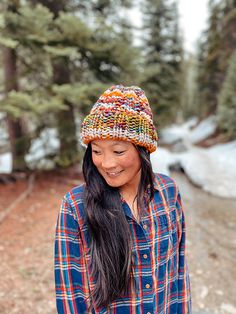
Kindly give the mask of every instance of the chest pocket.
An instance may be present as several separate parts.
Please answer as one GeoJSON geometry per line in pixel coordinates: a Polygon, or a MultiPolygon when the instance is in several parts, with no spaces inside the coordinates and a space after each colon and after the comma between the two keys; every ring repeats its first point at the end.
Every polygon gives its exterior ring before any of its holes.
{"type": "Polygon", "coordinates": [[[168,251],[170,250],[171,242],[170,232],[169,228],[168,221],[166,214],[162,214],[164,215],[157,216],[155,220],[155,226],[156,242],[157,262],[158,264],[162,264],[165,263],[168,259],[168,251]]]}
{"type": "Polygon", "coordinates": [[[159,265],[161,265],[167,262],[175,252],[177,248],[177,235],[176,218],[176,214],[174,209],[170,212],[161,214],[162,215],[157,215],[155,218],[155,229],[156,239],[155,243],[157,255],[157,260],[156,260],[159,265]]]}
{"type": "Polygon", "coordinates": [[[170,214],[171,230],[171,238],[174,248],[176,247],[178,241],[177,228],[178,230],[177,225],[178,225],[177,222],[176,214],[176,210],[175,209],[171,211],[170,210],[169,216],[170,214]]]}

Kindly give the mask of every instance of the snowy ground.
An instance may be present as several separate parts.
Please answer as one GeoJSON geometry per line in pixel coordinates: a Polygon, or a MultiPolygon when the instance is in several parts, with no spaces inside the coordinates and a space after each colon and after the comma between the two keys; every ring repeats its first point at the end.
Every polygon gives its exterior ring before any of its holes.
{"type": "Polygon", "coordinates": [[[152,164],[155,172],[160,172],[165,174],[169,174],[171,166],[180,165],[188,177],[192,182],[206,191],[221,197],[232,198],[236,198],[236,169],[235,165],[236,155],[236,141],[229,143],[215,146],[209,149],[205,149],[196,147],[191,147],[187,152],[181,153],[170,153],[167,149],[159,147],[156,152],[151,155],[152,164]]]}
{"type": "Polygon", "coordinates": [[[164,130],[161,135],[161,143],[166,144],[172,144],[176,146],[177,150],[181,150],[183,152],[173,153],[164,148],[159,147],[156,152],[151,155],[152,164],[155,172],[161,172],[169,175],[170,166],[178,165],[182,168],[191,181],[195,184],[199,186],[204,190],[220,197],[232,198],[236,198],[236,168],[235,164],[236,158],[236,141],[231,142],[224,144],[216,145],[209,148],[200,148],[193,145],[195,143],[206,138],[215,132],[216,125],[214,117],[210,117],[194,128],[197,120],[193,119],[180,126],[174,125],[164,130]]]}
{"type": "MultiPolygon", "coordinates": [[[[194,118],[181,125],[173,125],[163,130],[161,134],[160,144],[170,144],[175,148],[175,152],[171,152],[165,148],[159,147],[155,153],[151,154],[151,158],[154,171],[169,174],[171,166],[179,165],[184,171],[190,180],[195,184],[199,186],[204,190],[218,196],[229,198],[236,198],[236,168],[235,164],[236,156],[236,141],[230,142],[226,144],[216,145],[210,148],[200,148],[193,145],[215,133],[216,125],[215,117],[212,116],[197,125],[197,119],[194,118]]],[[[49,168],[53,167],[49,160],[44,159],[45,155],[57,150],[59,144],[55,130],[49,129],[44,131],[40,139],[35,140],[32,145],[30,152],[26,159],[30,167],[44,167],[49,168]]],[[[11,173],[12,162],[10,153],[0,155],[0,173],[11,173]]]]}
{"type": "Polygon", "coordinates": [[[175,125],[175,124],[162,130],[161,135],[161,143],[168,144],[174,144],[178,142],[183,141],[189,142],[193,144],[205,139],[211,135],[215,132],[217,126],[216,121],[216,117],[214,116],[210,116],[197,125],[198,120],[194,117],[189,120],[183,124],[179,125],[175,125]]]}

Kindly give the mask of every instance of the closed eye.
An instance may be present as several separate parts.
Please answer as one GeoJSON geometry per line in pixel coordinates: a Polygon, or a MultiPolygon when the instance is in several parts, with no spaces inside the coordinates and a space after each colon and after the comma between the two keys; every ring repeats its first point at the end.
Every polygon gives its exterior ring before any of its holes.
{"type": "Polygon", "coordinates": [[[102,153],[96,150],[92,150],[92,154],[93,153],[97,155],[100,155],[102,153]]]}
{"type": "Polygon", "coordinates": [[[114,151],[115,154],[120,155],[124,154],[126,152],[124,151],[114,151]]]}

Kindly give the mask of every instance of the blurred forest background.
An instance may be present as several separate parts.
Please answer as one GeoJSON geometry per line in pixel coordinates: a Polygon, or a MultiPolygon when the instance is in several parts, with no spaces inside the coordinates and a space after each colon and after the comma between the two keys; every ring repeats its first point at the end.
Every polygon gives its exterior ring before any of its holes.
{"type": "Polygon", "coordinates": [[[12,171],[21,171],[38,166],[39,162],[30,163],[26,157],[32,149],[32,142],[46,134],[52,134],[56,141],[54,147],[45,151],[50,162],[47,167],[67,167],[80,161],[81,157],[81,149],[78,136],[80,121],[103,90],[109,86],[117,83],[138,85],[144,88],[154,112],[158,129],[168,124],[185,119],[193,115],[202,119],[213,114],[217,115],[218,132],[223,134],[229,139],[235,139],[236,135],[236,38],[236,1],[231,0],[217,1],[209,0],[209,15],[208,26],[200,37],[197,55],[187,54],[183,49],[183,41],[180,33],[177,1],[170,1],[141,0],[141,8],[143,15],[143,26],[140,30],[135,29],[127,12],[136,4],[130,0],[66,1],[28,1],[12,0],[0,2],[0,42],[1,46],[0,63],[0,88],[1,152],[11,151],[13,158],[12,171]]]}
{"type": "Polygon", "coordinates": [[[160,137],[166,147],[159,147],[157,153],[153,158],[153,167],[159,171],[162,162],[168,162],[181,153],[182,165],[175,159],[175,169],[183,170],[197,187],[191,184],[183,174],[172,172],[181,188],[186,210],[188,234],[188,251],[192,288],[194,314],[236,314],[236,265],[236,214],[236,170],[235,166],[236,144],[236,0],[208,0],[208,22],[199,39],[196,53],[184,51],[184,41],[179,22],[178,0],[90,0],[1,0],[0,5],[0,168],[4,170],[4,155],[12,161],[5,174],[0,172],[0,243],[1,264],[0,273],[0,313],[7,314],[47,314],[56,313],[55,304],[53,268],[53,244],[56,219],[62,196],[73,186],[81,183],[80,166],[84,150],[80,144],[79,133],[81,122],[101,93],[113,84],[138,85],[144,89],[153,110],[155,122],[159,133],[166,129],[166,142],[160,137]],[[193,122],[192,117],[197,118],[198,132],[204,129],[201,123],[214,116],[215,126],[210,139],[189,142],[186,136],[192,132],[193,122]],[[141,11],[142,23],[138,27],[130,13],[138,5],[141,11]],[[177,124],[185,138],[180,141],[172,138],[180,133],[177,124]],[[167,127],[174,124],[171,134],[167,127]],[[172,153],[166,150],[174,148],[172,153]]]}

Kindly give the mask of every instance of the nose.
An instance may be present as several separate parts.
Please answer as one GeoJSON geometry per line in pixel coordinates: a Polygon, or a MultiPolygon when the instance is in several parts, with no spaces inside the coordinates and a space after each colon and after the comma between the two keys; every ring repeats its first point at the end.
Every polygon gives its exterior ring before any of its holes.
{"type": "Polygon", "coordinates": [[[113,158],[108,154],[104,154],[102,159],[101,164],[102,168],[106,170],[113,169],[116,167],[116,163],[114,159],[115,158],[113,158]]]}

